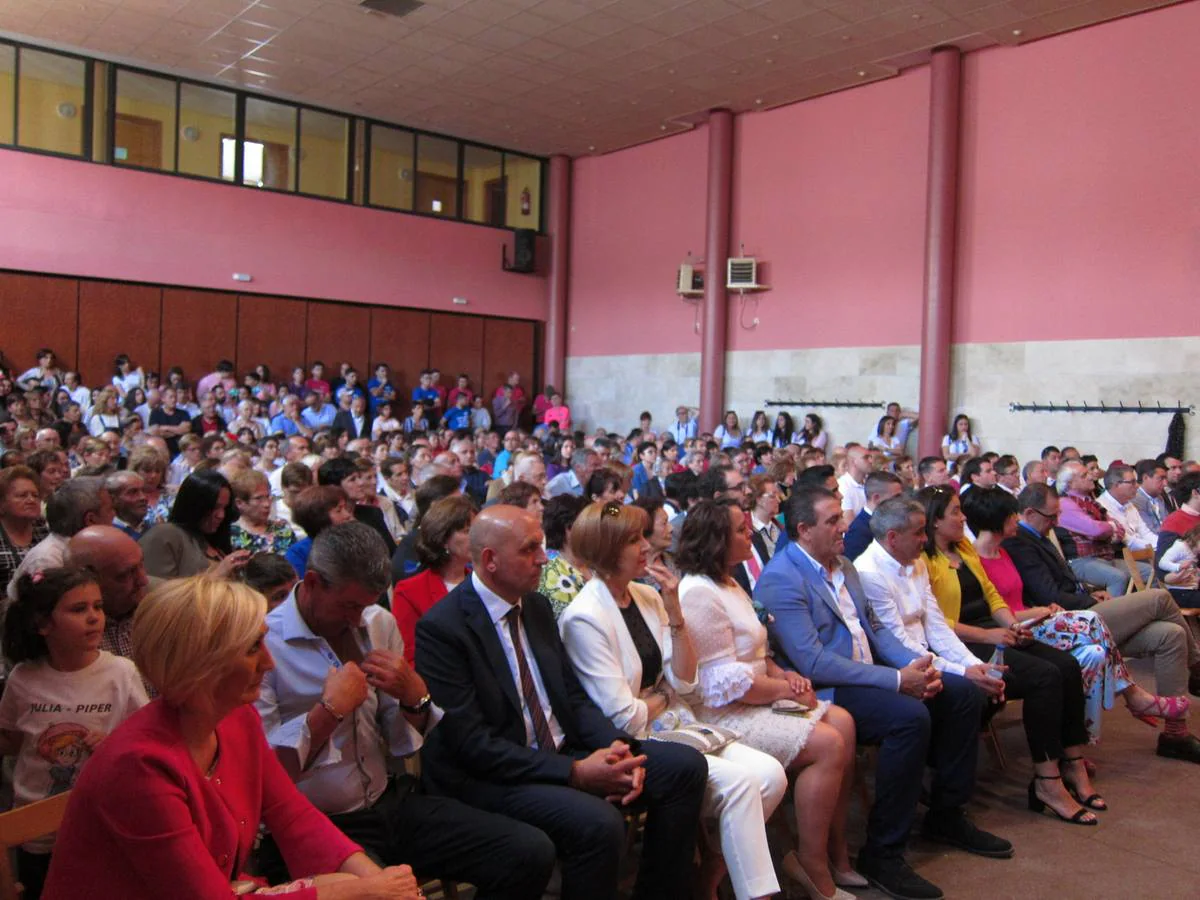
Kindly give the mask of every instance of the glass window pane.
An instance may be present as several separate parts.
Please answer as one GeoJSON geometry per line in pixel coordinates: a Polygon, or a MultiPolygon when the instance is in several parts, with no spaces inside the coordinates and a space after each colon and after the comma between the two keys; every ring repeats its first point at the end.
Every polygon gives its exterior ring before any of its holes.
{"type": "Polygon", "coordinates": [[[457,217],[458,171],[458,142],[424,135],[418,135],[417,146],[418,175],[415,191],[415,211],[453,218],[457,217]]]}
{"type": "Polygon", "coordinates": [[[245,105],[246,139],[243,161],[243,182],[247,184],[281,190],[295,191],[295,140],[297,111],[295,107],[253,98],[248,98],[245,105]],[[251,161],[262,154],[257,178],[251,178],[251,161]],[[261,151],[253,147],[254,143],[262,144],[261,151]]]}
{"type": "Polygon", "coordinates": [[[540,229],[541,177],[541,162],[537,159],[505,153],[505,172],[508,186],[507,197],[507,226],[515,228],[540,229]]]}
{"type": "Polygon", "coordinates": [[[502,176],[502,152],[466,144],[464,151],[464,219],[502,227],[506,225],[506,181],[502,176]]]}
{"type": "Polygon", "coordinates": [[[14,74],[15,66],[15,47],[0,44],[0,144],[13,144],[13,123],[15,92],[14,74]]]}
{"type": "Polygon", "coordinates": [[[80,156],[83,150],[84,97],[85,63],[81,60],[46,52],[21,48],[20,53],[20,67],[18,139],[21,146],[80,156]]]}
{"type": "Polygon", "coordinates": [[[175,122],[175,81],[124,70],[117,70],[115,123],[112,161],[116,164],[171,171],[174,167],[176,131],[175,122]]]}
{"type": "Polygon", "coordinates": [[[300,192],[339,199],[346,199],[349,143],[349,121],[347,117],[329,114],[303,108],[300,112],[300,192]]]}
{"type": "Polygon", "coordinates": [[[379,125],[372,125],[370,131],[370,181],[368,187],[368,200],[370,204],[401,210],[413,210],[414,160],[414,136],[411,132],[379,125]]]}
{"type": "Polygon", "coordinates": [[[236,98],[231,92],[184,83],[180,87],[179,159],[178,172],[216,179],[222,176],[223,138],[233,139],[236,128],[236,98]]]}

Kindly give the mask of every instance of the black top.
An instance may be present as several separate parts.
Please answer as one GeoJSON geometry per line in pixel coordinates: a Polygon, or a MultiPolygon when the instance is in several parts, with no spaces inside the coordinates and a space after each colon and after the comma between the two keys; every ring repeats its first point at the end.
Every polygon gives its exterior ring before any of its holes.
{"type": "Polygon", "coordinates": [[[958,569],[958,576],[961,592],[961,607],[959,621],[963,624],[987,628],[998,627],[992,616],[983,591],[982,585],[967,565],[963,562],[958,569]]]}
{"type": "Polygon", "coordinates": [[[658,680],[662,672],[663,659],[658,644],[636,604],[631,602],[627,607],[619,608],[642,664],[642,677],[640,686],[642,690],[653,686],[658,680]]]}

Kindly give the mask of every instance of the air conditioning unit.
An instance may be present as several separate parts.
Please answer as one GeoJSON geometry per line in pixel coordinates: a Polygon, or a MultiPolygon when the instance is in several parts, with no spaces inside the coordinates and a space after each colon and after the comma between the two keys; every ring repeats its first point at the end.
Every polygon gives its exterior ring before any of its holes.
{"type": "Polygon", "coordinates": [[[751,257],[740,257],[738,258],[729,258],[727,264],[727,289],[734,290],[756,290],[764,287],[758,283],[758,260],[751,257]]]}
{"type": "Polygon", "coordinates": [[[690,264],[685,263],[680,265],[678,272],[676,292],[683,296],[694,296],[703,294],[703,271],[690,264]]]}

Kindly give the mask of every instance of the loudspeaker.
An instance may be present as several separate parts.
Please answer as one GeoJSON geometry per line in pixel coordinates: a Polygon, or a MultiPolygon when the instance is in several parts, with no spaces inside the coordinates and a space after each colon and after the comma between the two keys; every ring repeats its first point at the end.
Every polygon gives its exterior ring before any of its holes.
{"type": "Polygon", "coordinates": [[[522,273],[533,273],[535,269],[535,253],[537,232],[533,229],[517,229],[514,234],[514,257],[511,271],[522,273]]]}

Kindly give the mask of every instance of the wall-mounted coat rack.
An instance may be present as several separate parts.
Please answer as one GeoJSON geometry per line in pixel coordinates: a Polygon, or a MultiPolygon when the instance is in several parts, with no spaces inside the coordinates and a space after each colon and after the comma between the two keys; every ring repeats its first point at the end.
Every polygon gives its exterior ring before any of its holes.
{"type": "Polygon", "coordinates": [[[842,408],[884,408],[885,404],[879,401],[843,401],[839,400],[827,401],[803,400],[765,400],[765,407],[777,407],[781,406],[794,407],[800,406],[807,407],[842,408]]]}
{"type": "Polygon", "coordinates": [[[1180,414],[1195,415],[1195,407],[1177,402],[1176,406],[1163,406],[1159,401],[1150,406],[1139,400],[1136,406],[1119,403],[1115,405],[1103,403],[1091,404],[1085,402],[1081,404],[1063,403],[1009,403],[1010,412],[1055,412],[1078,413],[1104,413],[1121,414],[1125,413],[1180,414]]]}

